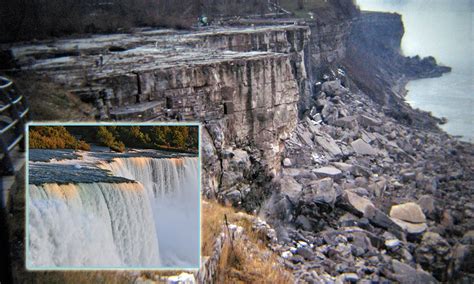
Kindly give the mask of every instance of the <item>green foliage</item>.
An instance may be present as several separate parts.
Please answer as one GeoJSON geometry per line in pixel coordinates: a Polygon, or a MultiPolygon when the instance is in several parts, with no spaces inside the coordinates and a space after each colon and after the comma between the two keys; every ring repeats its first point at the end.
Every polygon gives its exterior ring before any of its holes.
{"type": "Polygon", "coordinates": [[[118,152],[124,152],[125,150],[125,144],[121,141],[117,141],[115,136],[114,136],[113,132],[116,132],[115,126],[110,127],[100,126],[98,128],[97,134],[97,138],[100,144],[108,147],[112,150],[118,152]]]}
{"type": "Polygon", "coordinates": [[[198,126],[148,126],[144,127],[136,126],[76,126],[66,127],[60,126],[42,127],[32,127],[30,130],[30,148],[41,148],[56,149],[65,148],[90,150],[90,146],[84,141],[108,147],[114,151],[121,152],[125,151],[126,147],[133,148],[140,148],[189,151],[198,152],[198,126]],[[79,137],[85,141],[79,140],[74,137],[79,137]]]}
{"type": "Polygon", "coordinates": [[[197,151],[198,145],[198,126],[154,126],[146,130],[150,138],[151,145],[155,148],[169,148],[186,149],[190,150],[197,151]]]}
{"type": "Polygon", "coordinates": [[[70,134],[65,127],[61,126],[31,126],[29,134],[29,148],[46,149],[73,149],[90,150],[90,145],[84,141],[80,141],[70,134]]]}

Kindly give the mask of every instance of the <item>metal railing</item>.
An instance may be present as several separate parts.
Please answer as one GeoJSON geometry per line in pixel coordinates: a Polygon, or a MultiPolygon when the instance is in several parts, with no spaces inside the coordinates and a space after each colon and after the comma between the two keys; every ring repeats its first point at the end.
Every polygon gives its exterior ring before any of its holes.
{"type": "Polygon", "coordinates": [[[23,151],[25,147],[24,143],[25,139],[25,125],[29,109],[26,98],[19,94],[18,93],[13,82],[7,78],[0,76],[0,163],[0,175],[14,175],[14,169],[11,154],[12,150],[18,145],[21,151],[23,151]]]}

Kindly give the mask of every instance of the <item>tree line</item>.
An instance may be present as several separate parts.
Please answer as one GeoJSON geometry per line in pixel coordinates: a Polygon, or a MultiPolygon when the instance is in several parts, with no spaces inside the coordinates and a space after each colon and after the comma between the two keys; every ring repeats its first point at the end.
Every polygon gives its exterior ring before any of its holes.
{"type": "Polygon", "coordinates": [[[75,149],[90,150],[90,144],[94,144],[108,147],[112,150],[122,152],[129,148],[155,149],[197,152],[199,144],[198,131],[198,126],[66,126],[31,126],[29,133],[29,144],[30,148],[54,149],[75,149]]]}
{"type": "Polygon", "coordinates": [[[145,26],[184,29],[189,28],[197,23],[197,17],[204,14],[208,16],[213,15],[242,15],[248,13],[254,13],[265,8],[267,0],[132,0],[3,0],[0,6],[0,42],[8,42],[37,39],[84,33],[101,33],[122,32],[134,27],[145,26]]]}

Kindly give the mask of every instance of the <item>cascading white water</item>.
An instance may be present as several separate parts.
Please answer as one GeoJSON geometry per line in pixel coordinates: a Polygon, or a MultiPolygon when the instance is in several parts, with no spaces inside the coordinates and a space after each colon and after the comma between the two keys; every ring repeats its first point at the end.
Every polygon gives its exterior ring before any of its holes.
{"type": "Polygon", "coordinates": [[[199,239],[199,191],[198,158],[185,158],[161,159],[142,157],[116,158],[110,163],[102,163],[100,167],[111,171],[114,175],[138,181],[145,187],[154,214],[155,226],[160,245],[160,253],[164,266],[199,267],[199,252],[200,248],[199,239]]]}
{"type": "Polygon", "coordinates": [[[29,210],[29,248],[28,261],[30,267],[136,267],[155,267],[160,265],[159,247],[152,212],[145,189],[140,183],[121,183],[117,184],[107,183],[80,183],[63,185],[53,184],[45,184],[40,186],[30,185],[29,190],[30,199],[29,210]]]}
{"type": "Polygon", "coordinates": [[[73,267],[199,267],[199,195],[198,158],[185,158],[163,159],[136,157],[134,158],[117,158],[109,163],[101,162],[98,167],[112,171],[114,175],[137,181],[133,183],[84,183],[61,185],[55,184],[29,185],[29,252],[27,256],[28,263],[30,268],[73,267]]]}

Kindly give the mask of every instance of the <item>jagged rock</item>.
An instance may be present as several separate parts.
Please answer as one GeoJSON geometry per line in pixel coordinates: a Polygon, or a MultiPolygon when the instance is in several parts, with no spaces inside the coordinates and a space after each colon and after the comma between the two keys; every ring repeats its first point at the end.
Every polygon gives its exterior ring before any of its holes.
{"type": "Polygon", "coordinates": [[[317,143],[326,151],[333,156],[338,156],[342,155],[341,149],[339,147],[335,142],[330,136],[315,136],[316,143],[317,143]]]}
{"type": "Polygon", "coordinates": [[[303,259],[309,260],[313,260],[315,259],[315,255],[314,254],[310,248],[305,246],[303,246],[298,248],[296,253],[301,256],[305,258],[303,259]]]}
{"type": "MultiPolygon", "coordinates": [[[[176,276],[172,276],[168,277],[166,282],[169,284],[187,283],[191,284],[192,283],[196,283],[196,280],[193,274],[182,272],[182,273],[176,276]]],[[[153,281],[150,283],[154,283],[153,281]]]]}
{"type": "Polygon", "coordinates": [[[332,124],[337,120],[339,116],[339,112],[337,108],[331,103],[328,103],[323,109],[321,112],[322,115],[324,119],[328,124],[332,124]]]}
{"type": "Polygon", "coordinates": [[[364,215],[367,206],[373,206],[372,202],[368,199],[360,196],[355,193],[345,190],[342,196],[342,206],[345,207],[351,211],[351,212],[360,216],[364,215]]]}
{"type": "Polygon", "coordinates": [[[421,264],[423,268],[432,271],[435,277],[439,279],[445,279],[446,266],[447,266],[449,262],[451,257],[450,252],[451,248],[448,242],[438,234],[434,232],[427,232],[423,234],[422,241],[415,251],[415,255],[417,262],[421,264]]]}
{"type": "Polygon", "coordinates": [[[328,167],[317,168],[319,169],[314,169],[313,172],[319,177],[330,177],[334,179],[337,179],[341,177],[342,173],[339,169],[335,168],[336,167],[326,166],[328,167]]]}
{"type": "Polygon", "coordinates": [[[359,219],[359,218],[350,213],[347,213],[345,214],[339,218],[338,223],[339,223],[341,227],[348,227],[357,226],[359,219]]]}
{"type": "Polygon", "coordinates": [[[355,257],[361,256],[368,252],[368,251],[373,250],[370,239],[367,236],[364,232],[354,232],[350,234],[350,238],[349,239],[353,249],[352,253],[353,253],[355,257]]]}
{"type": "Polygon", "coordinates": [[[290,252],[292,251],[285,251],[281,253],[281,257],[285,259],[287,259],[293,256],[294,255],[290,252]]]}
{"type": "Polygon", "coordinates": [[[416,178],[416,173],[409,170],[402,170],[401,172],[400,170],[400,175],[402,182],[407,183],[407,182],[414,181],[416,178]]]}
{"type": "Polygon", "coordinates": [[[396,205],[392,206],[391,210],[390,211],[390,217],[399,219],[400,220],[409,222],[414,223],[422,223],[426,222],[426,218],[420,206],[417,204],[413,202],[403,203],[405,204],[396,205]]]}
{"type": "Polygon", "coordinates": [[[300,215],[296,218],[295,224],[296,223],[297,226],[299,226],[305,230],[310,231],[312,228],[310,221],[306,216],[300,215]]]}
{"type": "Polygon", "coordinates": [[[351,145],[355,152],[360,155],[368,155],[373,156],[378,154],[379,152],[370,145],[362,140],[363,139],[357,139],[351,143],[351,145]]]}
{"type": "Polygon", "coordinates": [[[357,118],[360,125],[365,126],[363,127],[376,126],[380,126],[382,123],[382,121],[378,119],[371,117],[367,115],[359,115],[357,118]]]}
{"type": "Polygon", "coordinates": [[[288,197],[293,203],[297,203],[297,199],[300,195],[302,191],[302,185],[297,182],[293,177],[289,176],[285,176],[279,180],[281,194],[288,197]]]}
{"type": "Polygon", "coordinates": [[[335,162],[331,164],[333,165],[339,169],[343,172],[346,172],[351,173],[354,167],[353,166],[353,165],[341,162],[335,162]]]}
{"type": "Polygon", "coordinates": [[[299,263],[304,263],[305,260],[303,256],[299,255],[296,255],[292,256],[290,260],[294,263],[296,264],[299,263]]]}
{"type": "Polygon", "coordinates": [[[403,227],[402,227],[392,219],[380,210],[374,206],[373,205],[369,205],[365,207],[364,217],[366,217],[373,224],[380,227],[388,230],[398,237],[399,238],[404,239],[404,236],[402,232],[403,231],[403,227]]]}
{"type": "Polygon", "coordinates": [[[422,209],[423,213],[429,218],[433,220],[434,219],[435,219],[436,208],[435,203],[435,199],[430,195],[424,195],[419,198],[418,203],[422,209]]]}
{"type": "Polygon", "coordinates": [[[394,280],[398,281],[402,284],[429,283],[439,283],[435,278],[425,271],[419,269],[415,269],[410,266],[399,261],[394,259],[392,262],[392,267],[395,274],[391,275],[394,280]]]}
{"type": "Polygon", "coordinates": [[[323,83],[321,88],[322,92],[323,92],[330,96],[342,96],[347,94],[348,92],[348,90],[342,86],[340,81],[339,80],[336,80],[332,81],[328,81],[323,83]]]}
{"type": "Polygon", "coordinates": [[[291,200],[287,195],[281,194],[274,194],[271,198],[266,204],[265,208],[267,216],[271,218],[277,218],[282,221],[288,222],[294,218],[295,204],[299,198],[299,196],[291,200]]]}
{"type": "Polygon", "coordinates": [[[354,193],[355,193],[360,196],[367,196],[365,197],[369,196],[369,192],[364,188],[360,187],[355,187],[357,188],[351,188],[347,190],[354,193]]]}
{"type": "Polygon", "coordinates": [[[222,189],[227,189],[232,187],[235,185],[240,185],[241,181],[245,179],[244,174],[249,171],[251,165],[249,156],[247,152],[243,150],[239,149],[226,149],[223,151],[224,157],[222,163],[223,172],[221,181],[221,185],[222,189]]]}
{"type": "Polygon", "coordinates": [[[301,141],[308,146],[313,147],[312,134],[304,128],[300,126],[296,129],[298,130],[297,133],[298,136],[301,141]]]}
{"type": "Polygon", "coordinates": [[[232,204],[236,205],[240,203],[242,199],[242,196],[240,191],[236,190],[232,190],[223,194],[224,196],[224,200],[228,200],[232,204]]]}
{"type": "Polygon", "coordinates": [[[445,209],[447,210],[444,210],[442,215],[440,224],[446,229],[452,229],[452,228],[454,225],[454,219],[452,215],[450,210],[449,209],[445,209]]]}
{"type": "Polygon", "coordinates": [[[386,180],[384,179],[379,179],[381,180],[377,181],[376,182],[369,185],[368,186],[368,187],[373,194],[377,197],[381,197],[383,194],[386,188],[386,180]]]}
{"type": "Polygon", "coordinates": [[[332,205],[335,203],[337,197],[337,193],[333,185],[333,178],[325,178],[319,180],[313,181],[309,183],[307,189],[304,190],[304,199],[316,203],[322,203],[332,205]]]}
{"type": "Polygon", "coordinates": [[[333,125],[338,126],[343,128],[352,129],[356,129],[358,126],[357,117],[355,116],[348,116],[346,117],[340,118],[334,121],[333,125]]]}

